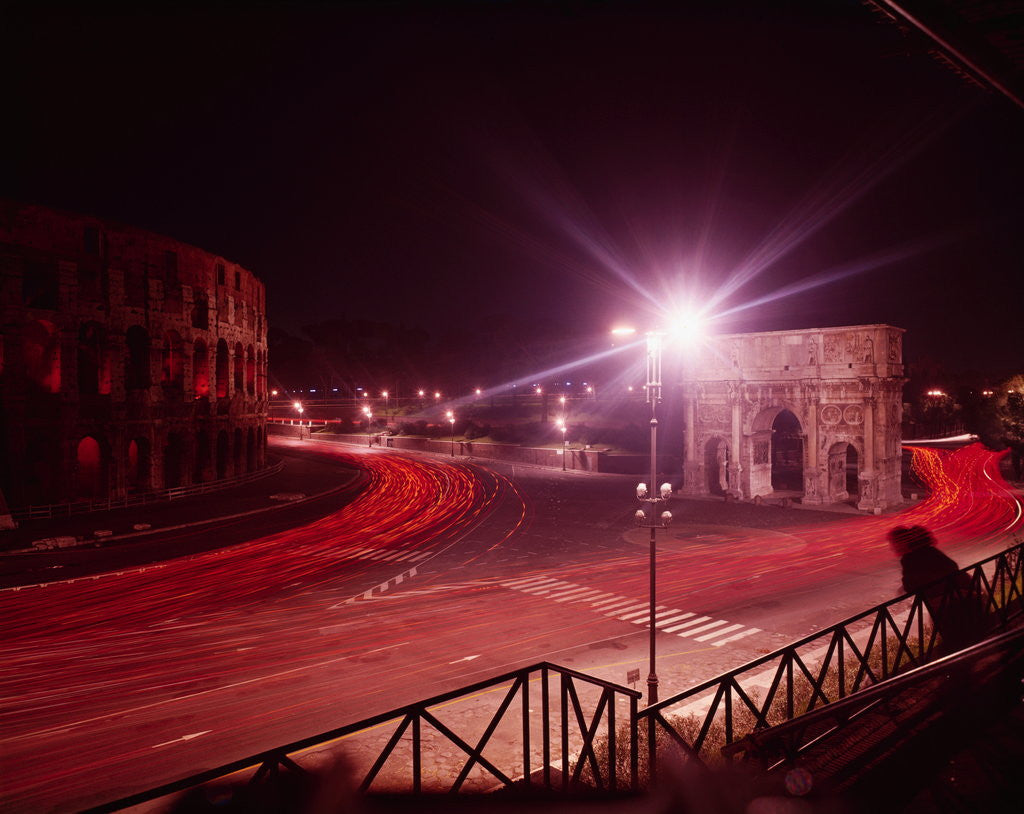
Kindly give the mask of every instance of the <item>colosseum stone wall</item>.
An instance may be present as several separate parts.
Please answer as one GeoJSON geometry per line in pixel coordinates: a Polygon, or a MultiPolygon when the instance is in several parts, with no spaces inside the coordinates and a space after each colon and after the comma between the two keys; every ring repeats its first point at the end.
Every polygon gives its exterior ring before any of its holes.
{"type": "Polygon", "coordinates": [[[0,486],[10,508],[104,499],[222,480],[262,468],[265,458],[267,348],[264,286],[252,273],[222,257],[163,236],[113,222],[32,205],[0,201],[0,486]]]}

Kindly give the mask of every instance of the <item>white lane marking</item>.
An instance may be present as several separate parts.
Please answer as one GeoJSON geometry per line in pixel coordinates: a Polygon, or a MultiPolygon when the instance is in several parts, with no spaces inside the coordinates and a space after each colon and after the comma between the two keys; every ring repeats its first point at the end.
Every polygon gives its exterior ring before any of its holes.
{"type": "Polygon", "coordinates": [[[531,577],[499,583],[505,587],[518,587],[550,580],[550,578],[544,577],[531,577]]]}
{"type": "MultiPolygon", "coordinates": [[[[655,609],[661,612],[655,612],[655,620],[656,618],[655,627],[663,623],[659,619],[668,615],[679,613],[678,609],[660,609],[664,606],[658,606],[660,607],[655,609]]],[[[635,624],[645,624],[650,620],[642,618],[643,619],[637,619],[632,622],[635,624]]]]}
{"type": "Polygon", "coordinates": [[[725,644],[762,631],[757,628],[748,628],[748,629],[720,640],[712,642],[712,646],[721,646],[725,644]]]}
{"type": "Polygon", "coordinates": [[[153,749],[172,744],[187,741],[208,733],[213,731],[211,730],[207,730],[199,732],[184,735],[179,738],[152,746],[153,749]]]}
{"type": "Polygon", "coordinates": [[[477,655],[472,655],[461,658],[454,661],[449,662],[449,664],[454,664],[471,661],[477,658],[479,658],[479,654],[475,654],[477,655]]]}
{"type": "Polygon", "coordinates": [[[688,637],[700,632],[722,625],[727,624],[725,620],[717,620],[696,628],[676,634],[681,637],[688,637]]]}
{"type": "Polygon", "coordinates": [[[618,607],[631,604],[633,601],[628,599],[624,600],[620,597],[607,601],[592,603],[592,607],[600,610],[603,612],[618,607]]]}
{"type": "Polygon", "coordinates": [[[675,622],[695,616],[695,614],[691,612],[687,612],[682,614],[658,621],[656,623],[656,628],[663,628],[665,625],[669,625],[675,622]]]}
{"type": "Polygon", "coordinates": [[[573,602],[588,601],[594,598],[594,597],[601,592],[594,590],[587,590],[582,593],[576,593],[571,596],[564,596],[561,598],[554,600],[558,602],[567,602],[565,601],[573,602]]]}
{"type": "Polygon", "coordinates": [[[552,591],[556,591],[560,588],[564,587],[569,584],[560,581],[555,584],[549,585],[536,589],[532,588],[524,589],[524,592],[536,595],[541,595],[550,593],[552,591]]]}
{"type": "Polygon", "coordinates": [[[723,628],[721,628],[705,634],[699,637],[695,638],[695,641],[701,642],[709,640],[743,627],[741,624],[733,624],[723,628]]]}
{"type": "MultiPolygon", "coordinates": [[[[633,600],[613,593],[602,593],[595,589],[589,589],[574,583],[547,577],[535,576],[503,581],[499,585],[546,598],[555,602],[584,603],[604,615],[650,628],[650,606],[647,602],[637,603],[633,600]]],[[[655,629],[667,633],[673,633],[681,637],[696,637],[694,641],[703,642],[710,641],[713,646],[718,646],[741,639],[762,631],[757,628],[744,629],[745,625],[724,620],[714,620],[709,616],[697,617],[695,613],[659,605],[655,607],[654,622],[655,629]]]]}
{"type": "Polygon", "coordinates": [[[582,594],[588,594],[593,593],[593,588],[571,588],[567,591],[560,591],[548,597],[548,599],[554,599],[560,597],[564,599],[582,594]]]}
{"type": "Polygon", "coordinates": [[[667,628],[663,628],[664,632],[671,633],[701,622],[709,621],[712,618],[708,616],[704,616],[684,623],[667,628]]]}
{"type": "MultiPolygon", "coordinates": [[[[637,616],[645,617],[649,616],[649,608],[645,608],[644,610],[637,612],[629,613],[621,615],[620,614],[617,618],[625,621],[637,616]]],[[[657,606],[655,610],[659,610],[663,609],[663,606],[657,606]]]]}
{"type": "Polygon", "coordinates": [[[606,615],[621,618],[621,613],[635,611],[646,607],[646,603],[641,603],[639,604],[634,604],[612,610],[606,608],[601,611],[606,615]]]}

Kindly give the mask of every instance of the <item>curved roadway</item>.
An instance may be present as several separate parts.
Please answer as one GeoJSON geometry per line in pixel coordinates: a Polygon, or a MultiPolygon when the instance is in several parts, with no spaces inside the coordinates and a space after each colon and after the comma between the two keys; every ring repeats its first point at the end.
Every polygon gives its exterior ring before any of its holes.
{"type": "MultiPolygon", "coordinates": [[[[317,445],[317,452],[365,472],[365,489],[340,509],[293,529],[261,535],[257,520],[248,528],[253,539],[224,548],[72,580],[0,592],[1,644],[0,808],[6,811],[77,810],[545,658],[624,683],[627,669],[646,666],[647,537],[629,528],[631,483],[624,479],[317,445]]],[[[658,540],[659,670],[665,695],[899,593],[897,571],[884,534],[894,524],[925,523],[963,565],[1003,546],[1022,524],[1020,503],[999,476],[997,455],[977,445],[953,452],[914,449],[914,468],[930,490],[927,499],[899,514],[881,517],[682,499],[674,509],[679,522],[658,540]]]]}

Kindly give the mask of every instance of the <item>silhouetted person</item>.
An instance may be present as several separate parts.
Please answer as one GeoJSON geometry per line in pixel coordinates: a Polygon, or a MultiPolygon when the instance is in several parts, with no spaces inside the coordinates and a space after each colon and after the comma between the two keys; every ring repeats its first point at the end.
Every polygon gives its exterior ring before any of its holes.
{"type": "Polygon", "coordinates": [[[932,619],[946,651],[954,651],[970,645],[980,637],[981,607],[974,594],[969,576],[961,571],[955,561],[937,549],[934,536],[923,526],[897,527],[890,531],[889,539],[900,559],[904,591],[920,596],[932,619]]]}

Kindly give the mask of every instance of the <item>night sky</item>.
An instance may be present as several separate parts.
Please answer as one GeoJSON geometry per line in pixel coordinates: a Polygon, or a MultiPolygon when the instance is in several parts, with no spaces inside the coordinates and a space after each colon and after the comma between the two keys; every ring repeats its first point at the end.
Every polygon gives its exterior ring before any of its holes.
{"type": "Polygon", "coordinates": [[[266,283],[270,324],[298,333],[302,325],[338,317],[361,317],[442,331],[506,314],[558,320],[570,337],[599,338],[616,321],[652,326],[679,305],[713,303],[716,330],[731,332],[884,322],[907,328],[907,358],[932,358],[952,371],[971,367],[1006,374],[1023,366],[1024,110],[966,83],[858,2],[573,3],[523,4],[480,0],[466,3],[248,4],[208,11],[186,4],[125,6],[26,4],[3,25],[4,121],[0,196],[121,220],[215,251],[253,270],[266,283]]]}

